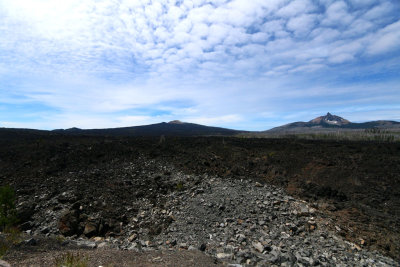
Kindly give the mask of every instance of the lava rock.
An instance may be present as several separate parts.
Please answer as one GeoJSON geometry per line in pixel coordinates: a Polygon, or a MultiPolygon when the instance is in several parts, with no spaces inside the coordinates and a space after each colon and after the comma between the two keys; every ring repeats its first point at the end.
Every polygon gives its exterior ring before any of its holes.
{"type": "Polygon", "coordinates": [[[66,236],[71,236],[77,234],[79,225],[79,214],[77,210],[67,210],[61,217],[58,223],[58,228],[61,234],[65,235],[66,236]]]}

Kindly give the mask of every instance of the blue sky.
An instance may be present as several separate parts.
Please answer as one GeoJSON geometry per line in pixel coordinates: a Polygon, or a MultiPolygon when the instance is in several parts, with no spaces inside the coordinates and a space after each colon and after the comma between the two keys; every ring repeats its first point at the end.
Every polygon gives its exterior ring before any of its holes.
{"type": "Polygon", "coordinates": [[[218,0],[214,1],[192,0],[84,0],[0,0],[0,127],[16,127],[47,129],[76,127],[85,128],[98,128],[141,125],[178,119],[184,121],[239,129],[263,130],[293,121],[307,121],[328,111],[356,122],[380,119],[400,120],[400,0],[349,0],[343,1],[321,0],[218,0]]]}

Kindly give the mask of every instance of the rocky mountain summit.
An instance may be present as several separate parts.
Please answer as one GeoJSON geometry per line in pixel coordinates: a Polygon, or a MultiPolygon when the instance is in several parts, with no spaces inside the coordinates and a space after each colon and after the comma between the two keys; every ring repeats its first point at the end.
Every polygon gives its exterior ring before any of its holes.
{"type": "Polygon", "coordinates": [[[179,120],[173,120],[167,123],[172,124],[183,124],[186,123],[179,120]]]}
{"type": "Polygon", "coordinates": [[[310,123],[317,124],[322,124],[339,125],[337,126],[345,125],[350,123],[351,122],[341,117],[334,115],[333,115],[328,112],[325,116],[321,116],[314,119],[310,121],[310,123]]]}
{"type": "Polygon", "coordinates": [[[287,124],[273,128],[269,130],[265,131],[265,133],[272,132],[287,132],[298,133],[314,131],[319,131],[339,130],[343,131],[348,130],[354,130],[377,129],[400,129],[400,122],[392,121],[381,120],[375,121],[371,121],[359,123],[351,122],[348,120],[336,115],[334,115],[328,112],[326,115],[317,117],[307,122],[300,121],[287,124]]]}

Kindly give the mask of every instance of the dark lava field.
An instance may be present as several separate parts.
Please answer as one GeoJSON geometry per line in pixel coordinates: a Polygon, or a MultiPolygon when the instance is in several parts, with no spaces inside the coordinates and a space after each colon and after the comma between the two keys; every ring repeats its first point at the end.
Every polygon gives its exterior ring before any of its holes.
{"type": "MultiPolygon", "coordinates": [[[[311,141],[295,139],[278,139],[219,137],[120,137],[44,135],[25,133],[0,132],[0,183],[9,184],[16,192],[20,229],[35,239],[35,244],[44,238],[64,236],[66,242],[96,247],[106,247],[140,251],[152,248],[156,250],[163,246],[187,250],[196,249],[225,262],[253,265],[274,264],[285,266],[329,265],[330,257],[343,250],[343,260],[363,251],[379,253],[395,260],[387,265],[396,265],[400,258],[400,143],[333,141],[311,141]],[[337,237],[352,245],[352,250],[336,244],[327,251],[333,254],[324,258],[307,252],[317,231],[316,243],[329,241],[337,237]],[[252,204],[255,208],[238,209],[240,198],[252,204]],[[197,231],[196,227],[217,235],[214,243],[213,234],[208,237],[197,231]],[[304,216],[291,210],[299,206],[304,216]],[[304,243],[301,254],[295,248],[304,243]],[[274,236],[279,234],[288,233],[286,238],[274,236]],[[201,207],[210,208],[209,213],[201,207]]],[[[29,258],[23,251],[38,252],[27,242],[11,252],[8,259],[12,262],[29,258]]],[[[321,251],[329,244],[321,243],[321,251]]],[[[375,265],[366,261],[366,266],[375,265]]]]}

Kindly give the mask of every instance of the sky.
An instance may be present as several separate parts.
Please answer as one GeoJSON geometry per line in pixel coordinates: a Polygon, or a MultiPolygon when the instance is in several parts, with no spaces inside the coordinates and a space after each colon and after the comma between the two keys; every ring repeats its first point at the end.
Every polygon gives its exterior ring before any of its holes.
{"type": "Polygon", "coordinates": [[[400,121],[400,0],[394,0],[214,0],[158,0],[0,0],[0,127],[51,129],[76,127],[83,128],[106,128],[142,125],[174,120],[245,130],[264,130],[294,121],[307,121],[329,112],[355,122],[383,119],[400,121]]]}

